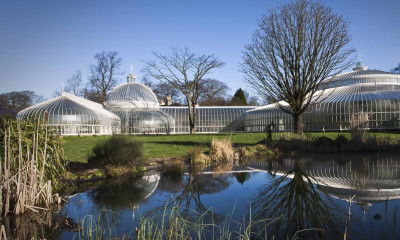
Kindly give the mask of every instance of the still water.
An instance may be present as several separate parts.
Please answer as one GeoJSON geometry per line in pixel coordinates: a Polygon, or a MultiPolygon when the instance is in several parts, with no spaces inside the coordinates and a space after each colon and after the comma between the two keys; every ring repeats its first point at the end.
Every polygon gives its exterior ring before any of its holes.
{"type": "MultiPolygon", "coordinates": [[[[100,219],[112,225],[117,234],[135,236],[135,230],[141,217],[149,215],[155,209],[162,209],[172,202],[180,204],[183,212],[187,209],[194,210],[198,213],[209,212],[215,222],[222,221],[228,216],[232,225],[250,218],[254,220],[266,219],[263,228],[270,239],[273,235],[278,239],[291,239],[299,230],[310,229],[296,234],[299,238],[314,239],[342,239],[349,219],[349,199],[352,198],[350,221],[347,225],[347,239],[400,239],[400,231],[397,221],[400,217],[398,209],[400,202],[400,158],[396,156],[324,156],[320,156],[251,162],[215,173],[209,167],[199,172],[191,172],[188,168],[186,173],[179,175],[171,175],[160,173],[151,174],[134,183],[107,183],[94,189],[79,193],[71,197],[61,213],[75,219],[82,219],[91,215],[96,221],[100,219]]],[[[77,233],[64,230],[56,237],[60,239],[77,239],[77,233]]]]}

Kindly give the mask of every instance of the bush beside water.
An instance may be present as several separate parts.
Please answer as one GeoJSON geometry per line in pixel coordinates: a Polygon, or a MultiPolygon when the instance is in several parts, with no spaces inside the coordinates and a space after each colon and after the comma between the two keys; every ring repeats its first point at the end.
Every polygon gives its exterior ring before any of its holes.
{"type": "Polygon", "coordinates": [[[124,136],[114,135],[114,136],[97,144],[93,149],[94,158],[91,159],[91,161],[103,161],[103,162],[115,165],[124,166],[128,165],[129,167],[133,167],[137,168],[142,166],[143,164],[142,154],[143,150],[143,143],[135,138],[124,136]]]}

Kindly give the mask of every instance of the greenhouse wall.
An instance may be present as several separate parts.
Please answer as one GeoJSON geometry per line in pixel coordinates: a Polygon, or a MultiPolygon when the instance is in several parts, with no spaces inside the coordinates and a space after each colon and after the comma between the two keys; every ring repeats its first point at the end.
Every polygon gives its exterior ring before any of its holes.
{"type": "MultiPolygon", "coordinates": [[[[248,106],[244,107],[238,106],[237,107],[233,106],[226,106],[205,107],[200,106],[196,108],[197,119],[196,120],[196,133],[207,133],[230,132],[245,132],[244,118],[244,114],[249,110],[255,109],[255,107],[248,106]]],[[[165,113],[172,117],[175,121],[175,133],[189,133],[190,131],[188,115],[188,106],[180,106],[174,107],[161,107],[160,110],[165,113]]]]}

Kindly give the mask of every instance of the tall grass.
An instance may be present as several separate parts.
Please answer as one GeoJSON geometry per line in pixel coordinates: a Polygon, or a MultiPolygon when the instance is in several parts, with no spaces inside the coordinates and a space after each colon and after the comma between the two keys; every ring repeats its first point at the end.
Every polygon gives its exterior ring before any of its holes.
{"type": "Polygon", "coordinates": [[[212,140],[209,154],[212,164],[228,164],[226,163],[232,164],[237,158],[236,154],[232,147],[232,144],[230,139],[219,139],[213,138],[212,140]]]}
{"type": "MultiPolygon", "coordinates": [[[[64,153],[64,145],[62,139],[58,136],[57,136],[55,131],[48,131],[39,121],[33,120],[18,121],[14,120],[6,120],[3,124],[3,128],[0,129],[0,156],[3,160],[6,159],[6,155],[14,159],[21,155],[22,164],[26,164],[25,161],[29,151],[35,155],[39,169],[44,172],[43,178],[51,180],[54,187],[62,175],[63,177],[66,171],[67,162],[64,153]]],[[[14,161],[10,166],[11,170],[15,172],[18,168],[20,162],[14,161]]]]}
{"type": "Polygon", "coordinates": [[[63,153],[61,140],[57,140],[55,136],[52,141],[48,140],[53,137],[49,132],[38,123],[34,124],[31,122],[10,121],[5,124],[5,128],[1,130],[2,144],[0,158],[0,215],[3,216],[10,214],[18,215],[23,214],[27,211],[38,212],[39,210],[48,208],[53,201],[60,202],[58,195],[52,192],[55,181],[65,170],[64,164],[62,159],[63,153]]]}
{"type": "Polygon", "coordinates": [[[105,239],[114,239],[115,236],[117,236],[116,228],[116,224],[113,216],[117,214],[110,210],[101,210],[98,216],[96,217],[92,215],[88,215],[83,218],[79,221],[79,225],[78,232],[74,237],[74,239],[86,239],[90,240],[105,239]]]}
{"type": "MultiPolygon", "coordinates": [[[[281,219],[269,219],[255,220],[256,216],[251,216],[251,210],[248,217],[244,217],[241,221],[233,221],[234,208],[227,216],[217,220],[217,218],[211,209],[201,213],[190,209],[190,215],[182,214],[181,205],[172,200],[148,215],[143,215],[140,217],[138,227],[131,229],[124,233],[116,231],[116,225],[114,222],[115,218],[113,216],[114,212],[103,210],[97,218],[90,215],[83,218],[80,222],[79,232],[75,235],[74,239],[127,239],[150,240],[177,239],[238,239],[242,240],[249,239],[274,239],[272,233],[270,237],[267,232],[267,228],[276,221],[281,219]]],[[[293,237],[295,240],[297,232],[293,237]]]]}

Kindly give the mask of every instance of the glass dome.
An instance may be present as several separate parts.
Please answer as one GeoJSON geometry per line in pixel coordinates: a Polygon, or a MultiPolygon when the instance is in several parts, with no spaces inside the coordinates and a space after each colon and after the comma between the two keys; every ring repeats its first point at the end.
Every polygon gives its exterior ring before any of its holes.
{"type": "Polygon", "coordinates": [[[32,119],[37,118],[45,122],[45,125],[54,127],[60,135],[106,135],[120,132],[120,120],[118,116],[102,108],[102,105],[73,95],[65,92],[60,96],[52,99],[35,105],[20,111],[17,115],[17,119],[32,119]]]}
{"type": "Polygon", "coordinates": [[[107,99],[103,104],[108,107],[115,106],[123,106],[130,107],[128,106],[139,108],[158,108],[159,104],[156,96],[150,88],[143,84],[135,82],[128,82],[120,85],[115,88],[108,94],[107,99]]]}
{"type": "MultiPolygon", "coordinates": [[[[312,100],[313,106],[304,113],[302,117],[304,130],[309,131],[336,131],[349,130],[352,125],[356,125],[361,128],[374,129],[400,129],[400,75],[376,70],[369,70],[362,64],[358,64],[352,72],[342,74],[337,76],[329,89],[325,90],[317,102],[312,100]]],[[[246,131],[251,132],[263,132],[269,124],[274,123],[277,131],[293,131],[293,120],[291,115],[285,113],[274,104],[270,104],[247,112],[245,118],[246,131]]],[[[287,104],[281,101],[282,105],[287,104]]]]}
{"type": "Polygon", "coordinates": [[[128,134],[159,134],[164,133],[169,134],[175,132],[175,120],[171,116],[156,109],[151,109],[129,108],[119,107],[113,106],[115,107],[106,107],[106,109],[114,113],[120,117],[121,121],[121,133],[128,134]]]}

